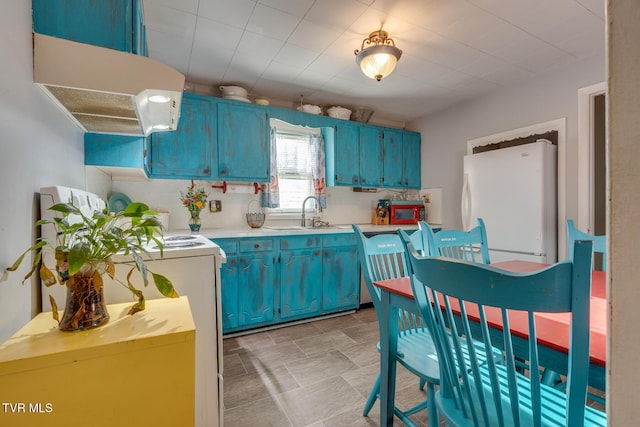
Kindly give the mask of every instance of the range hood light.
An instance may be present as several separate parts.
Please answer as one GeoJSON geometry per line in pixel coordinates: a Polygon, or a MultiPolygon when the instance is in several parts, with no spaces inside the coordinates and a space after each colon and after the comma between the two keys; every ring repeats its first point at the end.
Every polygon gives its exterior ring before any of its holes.
{"type": "Polygon", "coordinates": [[[153,95],[148,98],[148,99],[150,102],[159,103],[166,103],[170,101],[170,97],[169,96],[159,95],[153,95]]]}
{"type": "Polygon", "coordinates": [[[170,126],[165,124],[157,124],[152,126],[152,129],[157,130],[169,130],[170,126]]]}

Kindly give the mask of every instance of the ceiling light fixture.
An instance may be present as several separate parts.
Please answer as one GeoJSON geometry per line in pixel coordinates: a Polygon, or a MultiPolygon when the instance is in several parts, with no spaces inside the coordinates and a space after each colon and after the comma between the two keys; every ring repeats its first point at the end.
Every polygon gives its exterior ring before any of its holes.
{"type": "Polygon", "coordinates": [[[356,56],[356,62],[360,67],[363,73],[368,77],[379,81],[384,77],[388,76],[394,69],[402,54],[402,50],[396,47],[393,39],[389,38],[388,33],[382,30],[378,30],[371,33],[368,38],[364,39],[360,50],[356,49],[354,52],[356,56]]]}

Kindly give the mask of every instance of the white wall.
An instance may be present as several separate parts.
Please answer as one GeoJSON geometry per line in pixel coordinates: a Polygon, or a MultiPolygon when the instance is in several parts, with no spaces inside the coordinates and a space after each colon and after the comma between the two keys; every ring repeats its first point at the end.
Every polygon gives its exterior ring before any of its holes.
{"type": "Polygon", "coordinates": [[[39,218],[39,187],[57,184],[84,188],[83,147],[81,130],[62,114],[32,81],[32,22],[30,1],[3,1],[0,20],[0,107],[0,190],[0,249],[0,343],[5,340],[26,323],[39,309],[36,292],[32,292],[32,286],[40,286],[27,282],[23,287],[20,283],[27,270],[26,265],[19,271],[8,275],[4,271],[35,238],[34,220],[39,218]]]}
{"type": "MultiPolygon", "coordinates": [[[[191,181],[181,180],[125,181],[114,179],[111,184],[111,191],[106,193],[100,183],[104,182],[95,171],[88,167],[89,183],[89,190],[100,195],[105,199],[114,192],[124,193],[133,201],[144,202],[156,211],[166,211],[170,213],[170,232],[187,231],[189,218],[188,210],[182,206],[179,197],[180,192],[185,192],[191,181]]],[[[222,204],[222,212],[212,213],[206,209],[201,212],[201,222],[204,230],[247,228],[245,213],[259,211],[259,196],[249,192],[252,187],[242,186],[231,188],[224,195],[220,189],[212,189],[211,184],[219,185],[221,182],[197,181],[196,184],[202,185],[209,194],[208,200],[220,200],[222,204]]],[[[404,193],[398,191],[382,190],[376,193],[354,193],[350,187],[328,187],[327,192],[327,207],[320,215],[323,220],[335,224],[370,223],[373,209],[380,198],[390,198],[404,193]]],[[[300,215],[282,220],[277,224],[285,223],[299,225],[300,215]]],[[[267,218],[267,225],[276,225],[277,221],[267,218]]],[[[414,197],[418,198],[417,191],[409,191],[414,197]]],[[[232,183],[228,183],[229,187],[235,187],[232,183]]],[[[308,202],[308,208],[314,205],[308,202]]]]}
{"type": "Polygon", "coordinates": [[[468,140],[565,117],[567,129],[566,166],[567,170],[566,213],[568,218],[575,217],[577,210],[577,141],[578,137],[577,118],[577,89],[605,80],[605,58],[600,56],[587,59],[561,70],[549,73],[525,84],[508,88],[409,123],[407,127],[422,134],[422,187],[443,187],[443,228],[461,228],[460,202],[462,185],[463,157],[466,153],[466,144],[468,140]]]}

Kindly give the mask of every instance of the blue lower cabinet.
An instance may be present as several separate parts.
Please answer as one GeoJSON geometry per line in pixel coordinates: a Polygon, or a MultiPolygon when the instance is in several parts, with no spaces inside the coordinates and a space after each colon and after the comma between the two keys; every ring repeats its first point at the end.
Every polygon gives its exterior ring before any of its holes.
{"type": "Polygon", "coordinates": [[[233,256],[227,255],[227,262],[221,267],[221,294],[222,322],[223,332],[227,332],[232,331],[238,328],[239,322],[238,267],[238,261],[237,256],[233,256]]]}
{"type": "Polygon", "coordinates": [[[275,320],[274,263],[273,239],[213,239],[227,254],[227,261],[221,268],[221,297],[223,334],[273,324],[275,320]]]}
{"type": "Polygon", "coordinates": [[[272,252],[257,252],[249,254],[240,254],[238,261],[238,283],[239,305],[239,324],[243,327],[254,327],[272,324],[274,320],[275,305],[274,290],[274,257],[272,252]]]}
{"type": "Polygon", "coordinates": [[[319,315],[321,311],[322,283],[322,250],[320,237],[282,238],[280,244],[281,249],[279,270],[280,276],[280,317],[281,321],[287,321],[319,315]]]}
{"type": "Polygon", "coordinates": [[[213,239],[226,253],[227,261],[221,268],[221,297],[223,334],[231,333],[358,308],[359,302],[360,279],[355,234],[341,234],[293,236],[263,238],[213,239]]]}
{"type": "Polygon", "coordinates": [[[360,279],[359,270],[359,263],[356,242],[354,234],[342,234],[325,237],[323,241],[322,302],[322,309],[323,313],[340,311],[357,308],[359,304],[360,279]]]}

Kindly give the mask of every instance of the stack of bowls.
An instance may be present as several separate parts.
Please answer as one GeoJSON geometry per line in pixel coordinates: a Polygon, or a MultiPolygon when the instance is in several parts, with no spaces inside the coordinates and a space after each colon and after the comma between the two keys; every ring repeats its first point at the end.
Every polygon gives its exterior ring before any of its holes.
{"type": "Polygon", "coordinates": [[[247,90],[242,87],[238,86],[220,86],[219,88],[221,92],[224,99],[228,99],[245,102],[251,102],[247,97],[247,90]]]}

